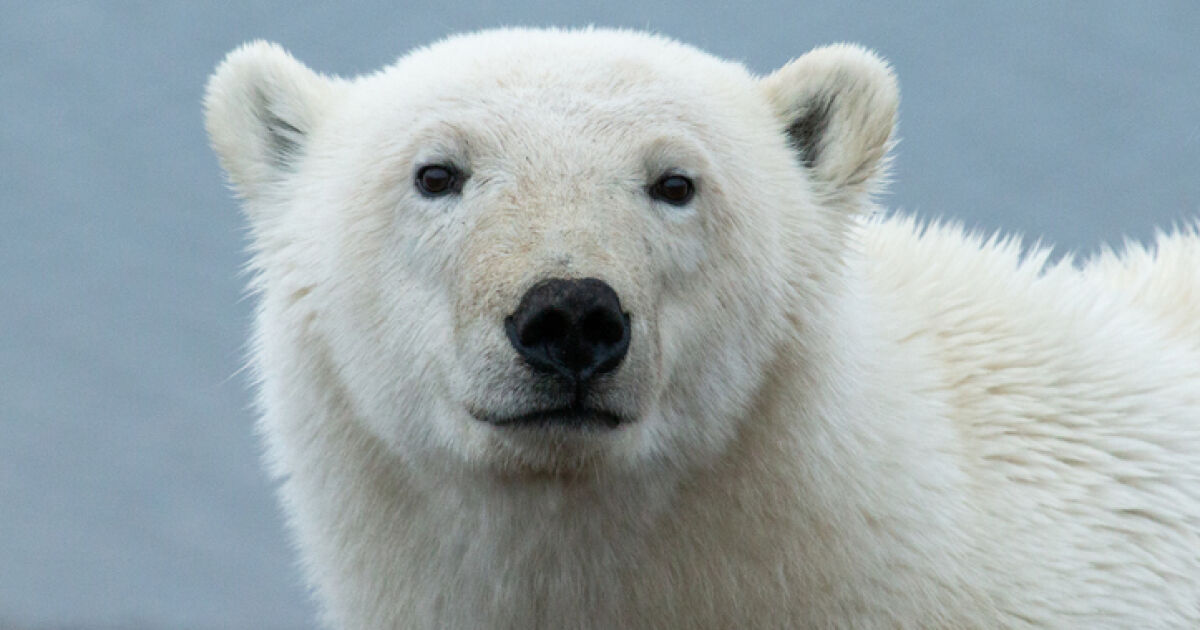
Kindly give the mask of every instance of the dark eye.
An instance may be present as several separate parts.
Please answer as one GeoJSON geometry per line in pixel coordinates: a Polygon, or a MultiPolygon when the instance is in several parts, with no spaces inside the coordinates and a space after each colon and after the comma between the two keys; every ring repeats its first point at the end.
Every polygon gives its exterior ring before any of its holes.
{"type": "Polygon", "coordinates": [[[651,186],[649,190],[651,197],[669,204],[679,206],[685,205],[692,199],[695,189],[692,180],[684,176],[676,174],[670,174],[662,177],[651,186]]]}
{"type": "Polygon", "coordinates": [[[434,164],[421,167],[416,173],[415,185],[422,194],[428,197],[433,197],[460,192],[462,187],[462,177],[458,170],[451,166],[434,164]]]}

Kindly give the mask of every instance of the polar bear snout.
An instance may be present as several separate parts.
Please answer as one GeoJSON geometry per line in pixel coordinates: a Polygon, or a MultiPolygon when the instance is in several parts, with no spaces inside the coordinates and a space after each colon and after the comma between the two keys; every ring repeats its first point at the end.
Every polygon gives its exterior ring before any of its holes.
{"type": "Polygon", "coordinates": [[[521,358],[535,371],[568,379],[579,392],[596,376],[615,370],[625,357],[630,343],[630,315],[622,311],[618,295],[610,285],[596,278],[572,279],[554,278],[540,282],[529,289],[522,298],[517,308],[504,322],[507,337],[521,358]]]}

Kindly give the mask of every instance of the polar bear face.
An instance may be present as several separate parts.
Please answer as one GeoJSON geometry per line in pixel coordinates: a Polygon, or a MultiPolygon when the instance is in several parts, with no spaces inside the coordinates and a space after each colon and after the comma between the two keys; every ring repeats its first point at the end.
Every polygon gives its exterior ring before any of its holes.
{"type": "Polygon", "coordinates": [[[422,465],[542,475],[689,465],[717,454],[735,433],[781,352],[796,352],[794,337],[811,309],[836,281],[845,225],[873,184],[886,149],[896,106],[895,84],[883,63],[857,48],[818,50],[764,79],[693,49],[661,38],[625,32],[506,30],[453,38],[413,53],[382,72],[349,81],[318,76],[272,45],[254,43],[231,54],[210,82],[207,100],[209,134],[250,216],[261,296],[258,361],[265,378],[317,380],[339,393],[352,416],[392,451],[422,465]],[[322,375],[300,377],[279,365],[301,366],[322,375]]]}

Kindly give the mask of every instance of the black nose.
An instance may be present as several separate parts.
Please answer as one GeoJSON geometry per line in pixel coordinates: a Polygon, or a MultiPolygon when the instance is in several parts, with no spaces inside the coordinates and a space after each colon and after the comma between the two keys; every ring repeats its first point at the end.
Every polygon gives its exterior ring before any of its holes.
{"type": "Polygon", "coordinates": [[[607,283],[594,278],[580,279],[551,279],[540,282],[527,291],[515,312],[504,321],[510,343],[531,367],[541,372],[556,374],[581,384],[596,375],[614,370],[626,355],[630,339],[629,315],[622,312],[617,294],[607,283]]]}

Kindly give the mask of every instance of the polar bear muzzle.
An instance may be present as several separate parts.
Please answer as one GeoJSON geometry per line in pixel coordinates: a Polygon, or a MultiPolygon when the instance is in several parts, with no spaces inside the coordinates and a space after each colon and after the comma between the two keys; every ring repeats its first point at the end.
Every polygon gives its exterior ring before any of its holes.
{"type": "Polygon", "coordinates": [[[512,346],[527,366],[535,372],[550,376],[574,390],[569,412],[586,412],[584,400],[597,377],[612,372],[620,365],[628,350],[631,336],[630,315],[622,310],[619,297],[610,285],[596,278],[572,279],[554,278],[538,282],[525,293],[515,311],[504,320],[505,331],[512,346]]]}

